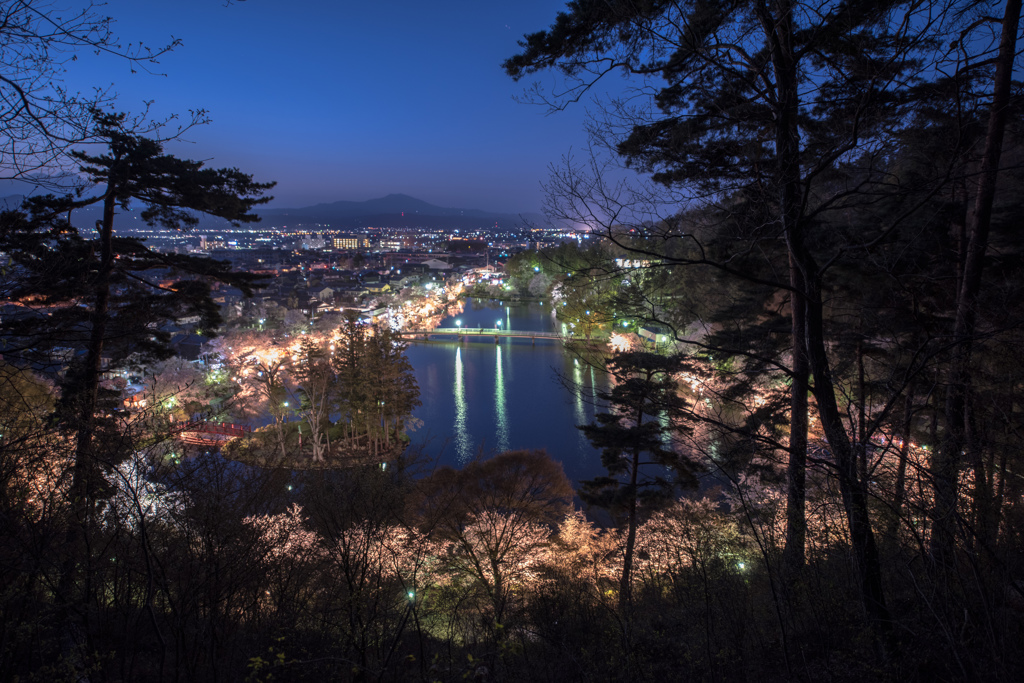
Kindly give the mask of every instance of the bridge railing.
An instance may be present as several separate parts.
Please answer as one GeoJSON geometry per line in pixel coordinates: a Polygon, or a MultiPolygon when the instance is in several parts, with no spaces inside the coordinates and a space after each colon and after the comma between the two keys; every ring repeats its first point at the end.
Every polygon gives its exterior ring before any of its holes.
{"type": "Polygon", "coordinates": [[[464,327],[452,328],[439,328],[428,330],[405,330],[400,334],[411,335],[445,334],[458,335],[516,336],[548,338],[556,338],[560,339],[570,335],[564,335],[560,333],[523,330],[510,330],[499,328],[468,328],[464,327]]]}

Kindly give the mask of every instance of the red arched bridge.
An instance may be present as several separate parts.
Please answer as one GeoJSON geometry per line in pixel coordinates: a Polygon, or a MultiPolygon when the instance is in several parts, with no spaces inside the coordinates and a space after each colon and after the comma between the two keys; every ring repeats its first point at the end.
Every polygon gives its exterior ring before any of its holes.
{"type": "Polygon", "coordinates": [[[251,433],[251,427],[246,425],[222,424],[197,421],[193,421],[176,427],[174,431],[177,439],[189,445],[219,445],[233,438],[244,436],[251,433]]]}

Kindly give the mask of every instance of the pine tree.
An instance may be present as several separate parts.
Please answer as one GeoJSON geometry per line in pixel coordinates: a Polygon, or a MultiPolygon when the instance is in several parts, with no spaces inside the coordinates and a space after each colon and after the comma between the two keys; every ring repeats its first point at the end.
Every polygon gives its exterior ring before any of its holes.
{"type": "Polygon", "coordinates": [[[299,385],[299,409],[309,426],[313,462],[323,462],[330,446],[327,431],[330,425],[329,412],[331,398],[336,389],[336,376],[330,363],[328,351],[318,343],[303,337],[300,341],[299,360],[293,366],[292,373],[299,385]]]}
{"type": "Polygon", "coordinates": [[[347,426],[348,436],[347,441],[350,448],[356,448],[364,428],[365,422],[366,394],[369,387],[362,375],[363,369],[361,360],[365,354],[365,349],[368,342],[366,328],[359,319],[358,313],[348,310],[338,331],[339,337],[335,342],[331,362],[337,376],[339,385],[334,397],[334,406],[340,417],[340,421],[347,426]]]}
{"type": "Polygon", "coordinates": [[[687,428],[680,420],[685,404],[672,377],[681,368],[678,357],[667,357],[648,352],[628,352],[617,354],[606,363],[615,383],[610,392],[598,392],[599,399],[607,402],[609,410],[595,415],[597,422],[579,427],[595,447],[601,449],[601,460],[609,475],[583,482],[582,498],[587,502],[610,510],[624,519],[627,532],[620,586],[620,603],[628,605],[631,599],[631,576],[637,528],[642,514],[672,501],[675,490],[696,487],[695,465],[673,447],[676,435],[687,428]]]}
{"type": "Polygon", "coordinates": [[[420,405],[419,390],[411,364],[405,354],[406,344],[389,326],[375,326],[373,335],[367,348],[368,356],[367,360],[371,386],[375,395],[380,417],[380,425],[383,431],[385,448],[390,449],[392,445],[392,439],[399,437],[403,421],[420,405]]]}
{"type": "Polygon", "coordinates": [[[128,210],[134,201],[142,204],[141,218],[148,224],[181,231],[197,224],[196,211],[243,223],[258,220],[250,209],[271,199],[263,195],[273,184],[257,183],[237,169],[205,169],[201,163],[164,154],[162,142],[137,135],[125,127],[125,115],[96,112],[95,135],[106,143],[106,154],[73,153],[82,176],[99,191],[89,196],[47,196],[28,201],[23,209],[0,215],[0,250],[9,256],[13,281],[12,296],[25,303],[28,314],[4,324],[4,334],[13,342],[9,348],[34,361],[46,347],[65,345],[81,350],[83,358],[74,360],[62,384],[60,416],[75,436],[73,480],[69,495],[74,515],[68,529],[65,563],[58,591],[64,601],[74,601],[71,591],[83,555],[95,497],[103,481],[102,471],[117,464],[119,456],[97,442],[97,433],[112,430],[112,422],[101,414],[101,377],[104,370],[134,354],[140,361],[168,356],[168,335],[159,329],[162,324],[188,314],[200,315],[204,329],[211,333],[220,322],[217,308],[210,298],[209,281],[217,280],[238,286],[248,293],[256,280],[250,275],[232,273],[227,263],[155,252],[139,240],[114,235],[114,219],[118,209],[128,210]],[[96,204],[104,210],[94,232],[76,227],[69,218],[73,210],[96,204]],[[170,273],[180,278],[169,287],[162,285],[156,277],[170,273]]]}

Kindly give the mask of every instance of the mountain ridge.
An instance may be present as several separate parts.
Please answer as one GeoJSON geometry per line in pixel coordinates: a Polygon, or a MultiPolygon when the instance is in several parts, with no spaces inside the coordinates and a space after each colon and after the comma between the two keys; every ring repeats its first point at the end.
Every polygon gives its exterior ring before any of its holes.
{"type": "MultiPolygon", "coordinates": [[[[362,201],[342,200],[315,204],[308,207],[263,209],[258,211],[264,224],[270,219],[288,217],[323,223],[340,224],[336,227],[355,227],[353,223],[375,219],[374,227],[415,227],[424,223],[416,223],[415,219],[443,219],[477,227],[490,227],[480,225],[481,221],[495,221],[507,227],[523,226],[538,219],[536,214],[511,214],[475,209],[452,207],[441,207],[403,193],[392,193],[382,197],[362,201]]],[[[438,220],[429,220],[429,224],[438,220]]]]}
{"type": "MultiPolygon", "coordinates": [[[[510,214],[501,212],[438,206],[408,195],[393,193],[382,197],[363,201],[341,200],[291,208],[258,208],[254,211],[261,219],[251,225],[264,227],[291,224],[307,226],[317,225],[326,228],[393,227],[461,228],[466,229],[526,227],[544,222],[544,216],[536,213],[510,214]]],[[[115,227],[129,229],[143,226],[138,218],[141,204],[135,202],[129,211],[120,210],[115,221],[115,227]]],[[[73,219],[81,227],[98,219],[103,210],[96,205],[75,211],[73,219]]],[[[199,230],[227,227],[229,223],[222,219],[200,214],[199,230]]],[[[12,195],[0,199],[0,207],[10,209],[19,205],[25,197],[12,195]]]]}
{"type": "MultiPolygon", "coordinates": [[[[291,223],[304,226],[314,224],[327,228],[352,228],[375,227],[483,229],[525,227],[542,223],[545,217],[535,213],[511,214],[475,209],[438,206],[406,194],[391,193],[382,197],[362,201],[342,200],[292,208],[256,208],[261,220],[251,225],[267,227],[291,223]]],[[[128,229],[142,227],[139,215],[141,205],[135,202],[131,210],[119,212],[115,221],[115,227],[128,229]]],[[[100,218],[102,211],[101,206],[95,205],[74,212],[73,219],[81,228],[100,218]]],[[[196,231],[228,227],[229,222],[201,214],[196,231]]],[[[11,209],[20,204],[22,198],[19,194],[0,198],[0,205],[11,209]]]]}

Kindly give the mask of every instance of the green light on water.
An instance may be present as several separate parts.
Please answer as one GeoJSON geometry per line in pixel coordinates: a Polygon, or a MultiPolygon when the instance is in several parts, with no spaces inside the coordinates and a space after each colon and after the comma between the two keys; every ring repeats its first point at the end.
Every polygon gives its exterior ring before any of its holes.
{"type": "MultiPolygon", "coordinates": [[[[574,358],[573,373],[573,382],[577,390],[573,392],[574,398],[574,418],[577,425],[585,424],[587,421],[584,410],[584,405],[582,397],[582,384],[583,378],[582,371],[578,363],[578,359],[574,358]]],[[[586,439],[581,430],[579,435],[585,443],[586,439]]]]}

